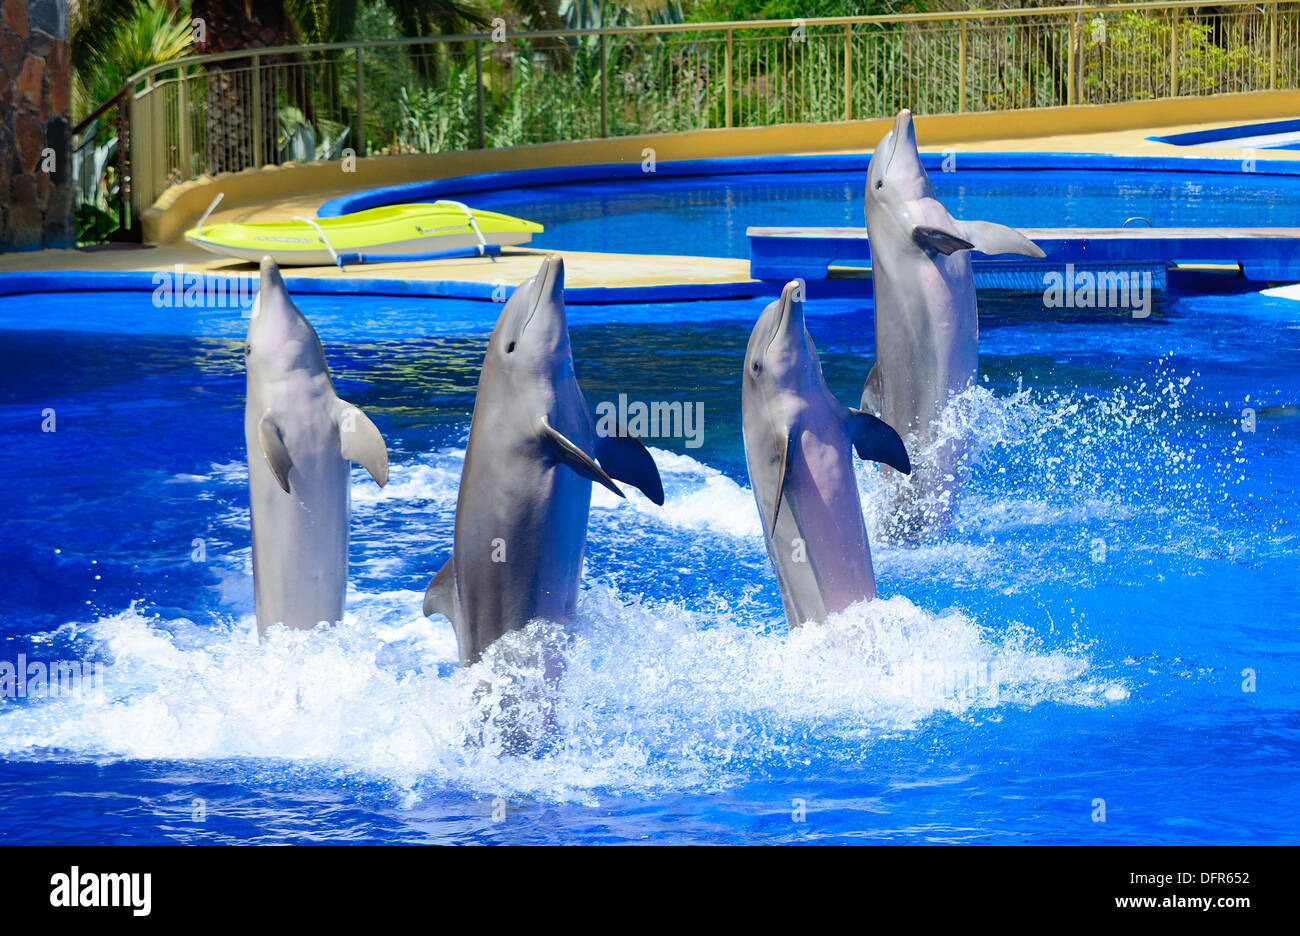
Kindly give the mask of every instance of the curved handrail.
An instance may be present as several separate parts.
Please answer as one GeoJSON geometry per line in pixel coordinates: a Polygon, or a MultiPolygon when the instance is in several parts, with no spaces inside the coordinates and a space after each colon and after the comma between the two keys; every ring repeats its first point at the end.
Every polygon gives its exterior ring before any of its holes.
{"type": "Polygon", "coordinates": [[[130,92],[132,86],[129,80],[120,90],[106,100],[73,127],[71,133],[72,139],[75,140],[91,126],[94,122],[111,108],[119,104],[130,92]]]}

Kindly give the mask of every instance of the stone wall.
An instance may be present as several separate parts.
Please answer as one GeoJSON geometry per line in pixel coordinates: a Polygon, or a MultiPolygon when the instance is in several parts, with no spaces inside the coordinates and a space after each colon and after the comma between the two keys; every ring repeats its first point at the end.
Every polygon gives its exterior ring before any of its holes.
{"type": "Polygon", "coordinates": [[[74,208],[75,200],[70,169],[71,79],[66,0],[0,0],[0,251],[75,246],[74,208]]]}

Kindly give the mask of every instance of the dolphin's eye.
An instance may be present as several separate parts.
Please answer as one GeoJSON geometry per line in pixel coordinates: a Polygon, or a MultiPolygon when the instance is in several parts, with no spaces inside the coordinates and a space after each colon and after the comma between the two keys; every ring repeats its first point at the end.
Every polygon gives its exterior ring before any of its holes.
{"type": "Polygon", "coordinates": [[[875,188],[879,190],[879,189],[883,188],[883,180],[877,180],[875,188]]]}
{"type": "Polygon", "coordinates": [[[753,372],[758,373],[761,369],[761,365],[759,361],[755,360],[752,364],[752,368],[753,372]]]}
{"type": "Polygon", "coordinates": [[[245,355],[246,357],[250,356],[252,351],[252,347],[251,343],[247,343],[245,347],[245,355]]]}
{"type": "Polygon", "coordinates": [[[512,341],[507,347],[506,351],[508,354],[513,352],[516,346],[516,342],[512,341]]]}

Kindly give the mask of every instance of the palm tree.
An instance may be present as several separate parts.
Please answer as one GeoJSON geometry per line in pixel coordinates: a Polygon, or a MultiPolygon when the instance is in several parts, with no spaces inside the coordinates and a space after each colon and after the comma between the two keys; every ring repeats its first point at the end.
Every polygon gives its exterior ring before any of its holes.
{"type": "MultiPolygon", "coordinates": [[[[251,58],[240,57],[210,64],[206,70],[206,110],[207,168],[209,172],[235,171],[273,161],[277,140],[277,112],[278,88],[274,69],[253,71],[251,58]],[[260,152],[255,152],[255,122],[260,123],[260,152]]],[[[202,25],[194,31],[194,51],[201,53],[219,53],[292,44],[296,29],[281,0],[193,0],[192,15],[202,25]]],[[[274,58],[267,56],[259,64],[274,64],[274,58]]]]}
{"type": "Polygon", "coordinates": [[[190,51],[190,26],[187,11],[175,3],[162,0],[93,0],[71,4],[71,61],[74,74],[74,113],[79,116],[89,113],[99,104],[117,94],[131,75],[150,66],[175,59],[190,51]]]}
{"type": "MultiPolygon", "coordinates": [[[[277,68],[258,69],[255,82],[251,59],[240,57],[208,66],[207,109],[208,171],[232,171],[276,161],[279,88],[277,68]],[[261,117],[261,152],[254,153],[254,129],[249,119],[250,109],[261,117]]],[[[356,26],[359,4],[356,0],[212,0],[193,0],[193,16],[204,21],[207,42],[195,43],[195,52],[215,53],[314,42],[334,42],[350,38],[356,26]]],[[[402,31],[409,36],[426,36],[463,29],[467,23],[484,27],[487,22],[458,0],[385,0],[402,31]]],[[[312,117],[311,89],[303,82],[292,82],[286,90],[293,103],[310,121],[312,117]]],[[[337,88],[337,69],[326,67],[321,79],[337,88]]],[[[431,65],[427,56],[416,57],[416,69],[424,74],[431,65]]],[[[281,64],[280,57],[260,56],[260,65],[281,64]]]]}

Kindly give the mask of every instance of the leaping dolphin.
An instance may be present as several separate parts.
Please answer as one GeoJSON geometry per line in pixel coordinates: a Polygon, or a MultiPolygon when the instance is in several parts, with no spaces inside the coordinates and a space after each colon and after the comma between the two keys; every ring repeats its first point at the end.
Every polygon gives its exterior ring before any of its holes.
{"type": "Polygon", "coordinates": [[[423,606],[424,615],[443,614],[454,625],[462,664],[474,663],[497,638],[538,618],[562,624],[575,613],[593,480],[624,497],[616,479],[632,484],[661,506],[664,496],[657,468],[646,447],[630,435],[600,436],[575,375],[563,298],[564,270],[561,257],[548,256],[537,274],[514,290],[497,319],[482,365],[458,494],[452,556],[428,585],[423,606]]]}
{"type": "MultiPolygon", "coordinates": [[[[951,397],[974,385],[978,368],[978,320],[970,251],[1045,257],[1041,248],[1013,229],[993,222],[955,220],[938,200],[918,153],[911,112],[904,108],[873,153],[868,168],[865,205],[875,302],[875,362],[862,391],[861,409],[877,414],[902,435],[916,434],[915,454],[937,442],[934,424],[951,397]]],[[[932,460],[912,478],[923,485],[950,483],[960,457],[959,440],[941,440],[932,460]]]]}
{"type": "Polygon", "coordinates": [[[267,256],[260,263],[260,288],[253,307],[245,349],[247,380],[245,420],[256,614],[260,634],[274,624],[303,629],[342,619],[347,579],[350,508],[350,460],[363,466],[382,487],[388,479],[388,453],[380,433],[364,412],[336,396],[317,333],[291,300],[276,264],[267,256]]]}
{"type": "Polygon", "coordinates": [[[841,405],[825,384],[816,348],[805,326],[799,282],[787,284],[779,300],[767,306],[752,330],[745,359],[742,389],[742,424],[748,472],[763,524],[768,552],[776,572],[788,624],[793,628],[809,621],[821,621],[856,602],[876,597],[875,581],[851,449],[864,459],[881,461],[905,473],[911,470],[908,455],[899,434],[876,416],[841,405]]]}

